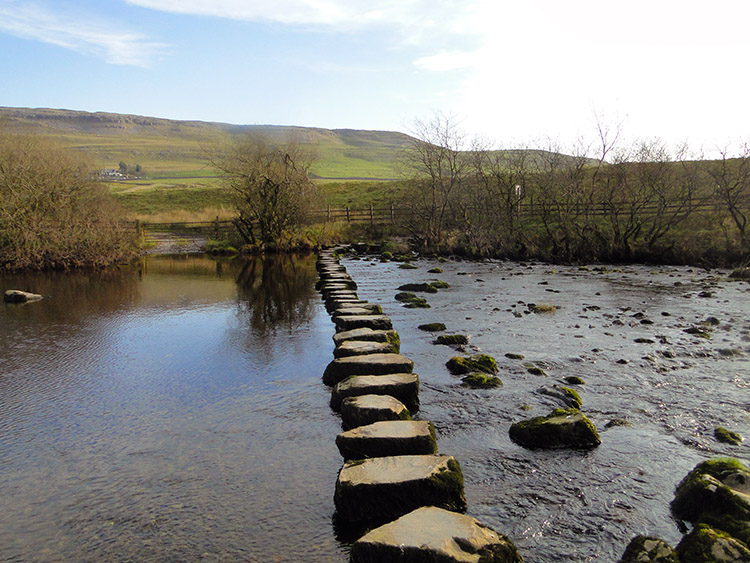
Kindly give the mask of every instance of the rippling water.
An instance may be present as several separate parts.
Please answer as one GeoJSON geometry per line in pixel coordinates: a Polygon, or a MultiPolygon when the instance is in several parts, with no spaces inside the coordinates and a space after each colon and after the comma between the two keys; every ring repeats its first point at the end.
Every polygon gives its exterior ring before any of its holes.
{"type": "Polygon", "coordinates": [[[681,268],[623,267],[621,271],[583,271],[578,268],[510,263],[417,262],[418,270],[398,269],[398,264],[348,260],[345,265],[360,285],[359,296],[384,305],[402,338],[402,353],[413,359],[422,384],[420,416],[436,423],[440,452],[457,456],[463,467],[470,514],[512,538],[528,562],[610,562],[618,560],[629,540],[636,534],[658,535],[676,545],[681,535],[668,510],[675,486],[698,461],[717,455],[730,455],[748,462],[750,431],[750,284],[726,281],[726,273],[681,268]],[[576,386],[583,398],[583,410],[600,430],[602,445],[589,452],[526,450],[510,441],[507,430],[512,422],[547,413],[556,406],[536,391],[572,375],[585,379],[585,385],[576,386]],[[480,349],[498,359],[503,387],[493,390],[469,390],[446,371],[445,363],[456,351],[431,344],[434,336],[415,328],[424,322],[445,322],[449,333],[471,334],[469,351],[480,349]],[[400,284],[432,279],[448,281],[452,287],[426,297],[431,309],[406,309],[393,299],[400,284]],[[717,443],[712,432],[718,424],[740,432],[747,440],[739,447],[717,443]],[[711,317],[718,319],[710,340],[688,335],[684,330],[711,317]],[[556,313],[530,314],[527,303],[558,305],[556,313]],[[524,366],[527,361],[544,368],[548,377],[530,375],[524,366]],[[614,418],[626,419],[633,425],[604,428],[614,418]],[[525,355],[523,362],[504,357],[508,352],[525,355]],[[437,265],[445,270],[441,275],[426,272],[437,265]],[[650,339],[651,343],[635,343],[636,338],[650,339]]]}
{"type": "MultiPolygon", "coordinates": [[[[315,291],[314,257],[228,262],[194,256],[181,258],[151,257],[139,267],[98,274],[3,276],[3,289],[22,288],[52,296],[48,300],[23,306],[0,305],[0,561],[346,561],[347,546],[337,543],[332,526],[334,484],[341,460],[333,441],[341,423],[328,407],[329,391],[319,379],[332,354],[333,327],[315,291]]],[[[675,544],[681,535],[667,508],[676,483],[700,460],[715,455],[731,455],[748,461],[748,447],[717,444],[711,433],[719,423],[750,438],[750,325],[747,283],[729,283],[722,274],[676,268],[625,267],[621,272],[583,272],[576,268],[502,263],[479,264],[419,262],[418,270],[401,270],[393,263],[347,260],[346,265],[360,285],[360,296],[382,304],[402,337],[402,352],[413,359],[422,382],[422,416],[437,424],[440,452],[455,455],[463,465],[470,514],[513,538],[528,562],[616,561],[633,534],[657,534],[675,544]],[[510,423],[547,412],[554,406],[535,391],[568,375],[582,376],[583,409],[600,429],[603,445],[592,451],[531,451],[515,445],[507,438],[510,423]],[[444,321],[451,332],[472,334],[471,345],[498,358],[504,386],[496,390],[468,390],[443,366],[455,351],[431,344],[432,336],[415,328],[429,321],[444,321]],[[431,310],[405,310],[393,298],[400,284],[434,278],[446,280],[453,286],[427,297],[431,310]],[[708,341],[682,331],[712,315],[719,321],[708,341]],[[547,378],[528,374],[521,361],[504,358],[511,351],[546,369],[547,378]],[[541,315],[527,313],[527,302],[556,304],[558,312],[541,315]],[[626,418],[633,426],[604,427],[613,418],[626,418]],[[426,272],[437,264],[446,271],[439,275],[426,272]]]]}
{"type": "Polygon", "coordinates": [[[50,299],[22,306],[0,305],[0,561],[193,561],[345,561],[344,548],[335,541],[331,525],[333,487],[341,461],[332,439],[341,427],[328,407],[328,392],[319,379],[332,353],[332,326],[313,289],[315,280],[314,257],[228,263],[195,256],[178,258],[151,257],[139,267],[100,274],[3,276],[3,289],[21,288],[49,295],[50,299]]]}

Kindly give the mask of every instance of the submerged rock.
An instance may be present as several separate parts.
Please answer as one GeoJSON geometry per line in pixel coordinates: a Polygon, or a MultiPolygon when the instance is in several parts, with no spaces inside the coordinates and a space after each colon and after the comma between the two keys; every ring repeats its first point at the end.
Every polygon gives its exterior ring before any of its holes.
{"type": "Polygon", "coordinates": [[[402,455],[415,455],[436,454],[438,450],[434,425],[429,421],[420,421],[400,420],[398,421],[382,421],[359,427],[340,433],[336,438],[336,444],[342,456],[347,460],[402,455]]]}
{"type": "Polygon", "coordinates": [[[545,386],[537,389],[537,393],[544,395],[551,398],[564,408],[569,408],[580,409],[582,405],[582,400],[578,392],[570,388],[558,385],[554,385],[550,386],[545,386]]]}
{"type": "Polygon", "coordinates": [[[485,526],[472,517],[432,506],[417,509],[392,522],[370,531],[352,545],[351,556],[352,563],[385,563],[389,562],[410,563],[436,562],[445,563],[522,563],[523,559],[509,539],[485,526]]]}
{"type": "Polygon", "coordinates": [[[466,509],[462,471],[458,462],[453,456],[440,455],[406,455],[375,458],[348,462],[340,470],[335,489],[334,501],[338,515],[351,522],[374,521],[397,517],[423,506],[435,506],[449,510],[462,511],[466,509]]]}
{"type": "Polygon", "coordinates": [[[456,346],[460,346],[468,344],[470,338],[466,335],[460,334],[451,334],[449,335],[439,335],[435,341],[435,344],[441,345],[456,346]]]}
{"type": "Polygon", "coordinates": [[[410,412],[403,403],[394,397],[387,395],[370,395],[348,397],[341,402],[340,411],[342,419],[342,424],[345,430],[374,423],[379,421],[400,420],[411,420],[410,412]]]}
{"type": "Polygon", "coordinates": [[[7,290],[4,294],[4,301],[7,303],[23,303],[36,301],[41,300],[45,297],[44,296],[37,294],[26,292],[19,290],[7,290]]]}
{"type": "Polygon", "coordinates": [[[438,332],[446,330],[446,326],[444,323],[434,322],[435,323],[430,323],[419,325],[417,328],[420,330],[427,332],[438,332]]]}
{"type": "Polygon", "coordinates": [[[498,377],[483,373],[476,372],[465,376],[462,378],[462,382],[466,385],[475,388],[493,388],[502,386],[503,384],[500,378],[498,377]]]}
{"type": "Polygon", "coordinates": [[[691,533],[684,537],[678,545],[676,551],[680,561],[686,563],[750,563],[750,550],[745,543],[721,531],[704,524],[698,524],[691,533]]]}
{"type": "Polygon", "coordinates": [[[486,354],[476,354],[469,357],[465,357],[455,356],[448,361],[446,365],[451,373],[455,375],[461,375],[478,372],[493,374],[498,372],[497,364],[494,358],[486,354]]]}
{"type": "Polygon", "coordinates": [[[437,293],[437,288],[433,284],[424,282],[426,283],[413,283],[405,284],[397,288],[400,291],[418,292],[433,293],[437,293]]]}
{"type": "Polygon", "coordinates": [[[622,557],[618,563],[679,563],[675,550],[665,541],[654,537],[640,536],[636,536],[628,545],[622,557]]]}
{"type": "Polygon", "coordinates": [[[371,354],[338,358],[329,363],[323,375],[323,380],[326,385],[334,385],[349,376],[356,375],[379,375],[401,373],[411,373],[414,364],[412,360],[399,354],[371,354]]]}
{"type": "Polygon", "coordinates": [[[743,439],[739,433],[731,431],[723,427],[717,427],[714,431],[714,435],[717,440],[721,442],[730,444],[735,445],[740,445],[743,439]]]}
{"type": "Polygon", "coordinates": [[[584,414],[577,410],[572,409],[557,409],[548,415],[537,417],[512,424],[509,431],[510,438],[519,445],[530,448],[590,448],[598,446],[601,442],[599,435],[594,426],[584,414]]]}

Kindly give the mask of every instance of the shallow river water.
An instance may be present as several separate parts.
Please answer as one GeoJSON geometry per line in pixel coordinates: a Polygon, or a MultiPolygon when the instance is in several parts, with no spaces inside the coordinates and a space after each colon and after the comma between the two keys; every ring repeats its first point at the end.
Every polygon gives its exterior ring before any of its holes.
{"type": "MultiPolygon", "coordinates": [[[[347,561],[347,546],[337,542],[332,525],[334,484],[341,461],[333,441],[341,423],[328,407],[329,391],[319,379],[332,356],[334,328],[314,288],[314,257],[230,262],[193,257],[150,257],[140,266],[107,273],[3,276],[3,289],[25,289],[51,296],[42,302],[0,309],[0,561],[347,561]]],[[[436,423],[440,452],[455,455],[463,465],[470,514],[514,539],[527,561],[615,561],[635,533],[657,534],[675,544],[681,535],[667,508],[675,485],[698,461],[714,455],[732,455],[748,462],[748,445],[728,446],[715,442],[712,429],[720,424],[750,437],[750,325],[747,283],[726,281],[726,273],[678,268],[623,267],[621,271],[582,271],[577,268],[509,263],[418,262],[416,271],[369,260],[343,260],[360,285],[359,296],[382,304],[402,338],[402,353],[413,359],[422,384],[420,416],[436,423]],[[515,420],[546,413],[555,406],[536,390],[573,374],[583,378],[583,409],[600,429],[603,445],[589,452],[525,450],[509,441],[508,428],[515,420]],[[471,334],[470,346],[497,357],[504,386],[494,390],[467,390],[443,365],[456,351],[432,344],[433,335],[417,330],[418,324],[443,321],[451,332],[471,334]],[[437,278],[452,285],[427,298],[431,309],[406,309],[393,299],[400,284],[437,278]],[[718,319],[707,340],[683,332],[710,317],[718,319]],[[555,313],[530,314],[527,303],[558,305],[555,313]],[[525,362],[544,368],[548,377],[528,374],[525,362]],[[631,426],[604,427],[613,418],[627,419],[631,426]],[[505,358],[507,352],[524,354],[524,361],[505,358]],[[443,274],[426,273],[439,265],[443,274]]]]}

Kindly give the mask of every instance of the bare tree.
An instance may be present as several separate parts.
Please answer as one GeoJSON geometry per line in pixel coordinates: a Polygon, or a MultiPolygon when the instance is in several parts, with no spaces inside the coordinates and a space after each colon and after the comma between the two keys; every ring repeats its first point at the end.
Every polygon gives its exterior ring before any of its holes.
{"type": "Polygon", "coordinates": [[[312,159],[311,153],[297,142],[276,143],[261,135],[252,135],[235,141],[225,148],[222,154],[212,157],[213,163],[223,174],[226,184],[233,189],[237,197],[238,218],[235,225],[247,243],[265,245],[279,243],[284,232],[305,223],[312,208],[317,199],[317,188],[308,175],[312,159]]]}
{"type": "Polygon", "coordinates": [[[748,217],[750,213],[750,144],[745,143],[741,148],[739,156],[731,159],[726,148],[720,151],[721,159],[710,161],[708,171],[714,183],[713,191],[717,201],[731,220],[738,233],[740,250],[744,253],[750,252],[750,233],[748,233],[748,217]]]}

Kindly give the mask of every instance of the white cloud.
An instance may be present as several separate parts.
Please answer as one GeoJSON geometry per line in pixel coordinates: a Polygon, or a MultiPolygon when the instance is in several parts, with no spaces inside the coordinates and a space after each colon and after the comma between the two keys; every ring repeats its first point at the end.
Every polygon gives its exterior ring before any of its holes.
{"type": "Polygon", "coordinates": [[[51,11],[40,4],[11,0],[0,0],[0,31],[22,38],[39,41],[72,50],[83,54],[96,56],[112,64],[148,67],[168,46],[162,43],[152,42],[140,34],[124,30],[120,24],[105,21],[99,18],[86,18],[78,13],[75,17],[51,11]]]}

